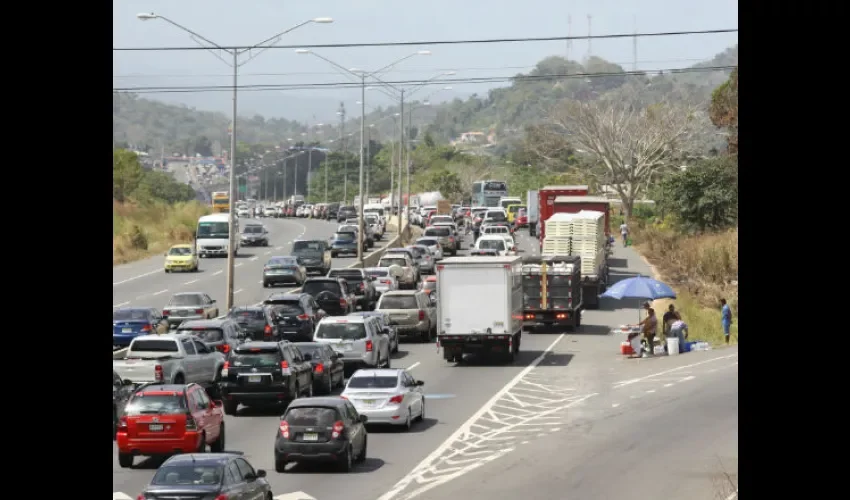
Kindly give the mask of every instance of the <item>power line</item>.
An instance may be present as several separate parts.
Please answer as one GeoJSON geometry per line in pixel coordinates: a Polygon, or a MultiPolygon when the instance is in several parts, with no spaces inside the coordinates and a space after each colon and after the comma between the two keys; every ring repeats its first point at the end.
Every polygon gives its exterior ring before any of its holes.
{"type": "MultiPolygon", "coordinates": [[[[436,73],[448,71],[464,72],[471,71],[516,70],[533,70],[537,65],[528,66],[506,66],[484,67],[420,68],[393,69],[392,73],[436,73]]],[[[210,74],[171,73],[173,74],[124,74],[112,75],[116,79],[172,78],[213,78],[220,77],[232,78],[232,74],[221,73],[210,74]]],[[[312,72],[252,73],[240,73],[240,78],[251,77],[302,76],[339,76],[339,71],[314,71],[312,72]]],[[[684,63],[703,62],[707,58],[675,58],[677,59],[653,60],[638,60],[638,64],[684,63]]],[[[612,64],[624,66],[633,62],[614,62],[608,61],[612,64]]]]}
{"type": "MultiPolygon", "coordinates": [[[[448,79],[385,81],[389,85],[430,85],[463,84],[499,83],[522,81],[541,81],[559,79],[595,78],[619,76],[647,76],[652,73],[667,74],[699,73],[703,72],[726,71],[734,69],[735,65],[682,68],[671,68],[648,71],[635,71],[599,73],[555,74],[456,78],[448,79]]],[[[263,91],[360,88],[361,82],[330,82],[326,83],[279,84],[255,84],[243,85],[236,87],[241,91],[263,91]]],[[[216,86],[153,87],[133,87],[113,88],[113,93],[133,93],[137,94],[156,93],[191,93],[232,91],[234,86],[216,86]]]]}
{"type": "MultiPolygon", "coordinates": [[[[261,49],[312,49],[380,47],[437,45],[510,43],[545,42],[576,40],[613,39],[619,38],[649,37],[738,33],[738,28],[728,29],[659,32],[643,33],[623,33],[603,35],[532,37],[488,39],[446,40],[402,42],[337,43],[333,44],[295,45],[277,45],[265,46],[261,49]]],[[[229,50],[258,50],[257,46],[220,46],[216,47],[200,46],[182,47],[114,47],[112,51],[189,51],[218,49],[229,50]]]]}

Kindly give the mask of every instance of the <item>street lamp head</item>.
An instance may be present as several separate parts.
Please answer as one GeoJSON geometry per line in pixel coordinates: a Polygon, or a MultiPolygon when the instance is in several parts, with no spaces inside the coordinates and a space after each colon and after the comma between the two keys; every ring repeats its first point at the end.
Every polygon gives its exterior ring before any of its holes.
{"type": "Polygon", "coordinates": [[[443,76],[452,76],[456,75],[456,72],[454,71],[448,71],[443,73],[443,76]]]}
{"type": "Polygon", "coordinates": [[[429,50],[420,50],[415,54],[420,55],[430,55],[433,53],[429,50]]]}
{"type": "Polygon", "coordinates": [[[297,54],[310,54],[311,52],[310,50],[306,49],[296,49],[295,52],[297,54]]]}
{"type": "Polygon", "coordinates": [[[358,100],[359,101],[355,101],[355,104],[361,105],[362,103],[362,102],[358,100]]]}
{"type": "Polygon", "coordinates": [[[394,113],[393,116],[397,117],[401,115],[401,113],[394,113]]]}
{"type": "Polygon", "coordinates": [[[365,71],[359,68],[349,68],[349,70],[348,71],[352,73],[365,73],[365,71]]]}
{"type": "Polygon", "coordinates": [[[142,21],[150,20],[158,18],[159,17],[155,14],[151,12],[152,13],[139,13],[135,16],[140,20],[144,20],[142,21]]]}
{"type": "Polygon", "coordinates": [[[285,140],[289,141],[293,141],[295,139],[291,138],[288,138],[285,140]]]}
{"type": "Polygon", "coordinates": [[[326,24],[332,23],[334,22],[333,18],[329,17],[318,17],[311,20],[315,23],[326,24]]]}

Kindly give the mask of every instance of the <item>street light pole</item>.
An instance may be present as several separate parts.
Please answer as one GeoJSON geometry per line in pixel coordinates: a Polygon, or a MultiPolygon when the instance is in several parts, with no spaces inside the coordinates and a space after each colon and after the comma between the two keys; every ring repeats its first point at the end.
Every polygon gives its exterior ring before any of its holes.
{"type": "MultiPolygon", "coordinates": [[[[236,199],[235,173],[237,153],[236,154],[237,102],[237,98],[238,88],[237,84],[238,76],[238,52],[234,50],[232,54],[233,81],[232,100],[232,122],[230,142],[230,147],[231,151],[230,158],[231,163],[229,175],[230,189],[230,198],[231,202],[236,199]]],[[[236,247],[236,227],[235,212],[231,206],[229,221],[229,237],[227,263],[226,294],[226,308],[228,311],[234,306],[234,278],[236,247]]]]}
{"type": "Polygon", "coordinates": [[[398,176],[398,207],[397,211],[398,223],[398,228],[399,234],[401,234],[402,200],[402,167],[404,159],[405,142],[404,123],[404,108],[405,90],[401,88],[400,95],[400,142],[399,153],[398,176]]]}
{"type": "Polygon", "coordinates": [[[363,253],[364,229],[364,152],[365,120],[365,103],[366,73],[361,71],[361,109],[360,132],[360,158],[359,181],[359,190],[360,194],[359,198],[358,219],[358,251],[357,253],[358,267],[364,268],[363,253]]]}

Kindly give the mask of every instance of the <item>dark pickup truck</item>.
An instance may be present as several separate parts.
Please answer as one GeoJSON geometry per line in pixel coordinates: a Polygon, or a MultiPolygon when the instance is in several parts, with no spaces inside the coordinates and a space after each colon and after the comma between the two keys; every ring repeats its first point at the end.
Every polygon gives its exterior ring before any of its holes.
{"type": "Polygon", "coordinates": [[[562,325],[577,330],[581,323],[582,297],[581,274],[581,262],[579,256],[525,256],[522,263],[523,303],[523,329],[530,329],[537,325],[562,325]]]}
{"type": "Polygon", "coordinates": [[[367,274],[364,269],[338,268],[329,270],[328,277],[338,277],[344,279],[356,296],[357,305],[364,311],[370,311],[374,310],[378,297],[374,284],[374,278],[367,274]]]}

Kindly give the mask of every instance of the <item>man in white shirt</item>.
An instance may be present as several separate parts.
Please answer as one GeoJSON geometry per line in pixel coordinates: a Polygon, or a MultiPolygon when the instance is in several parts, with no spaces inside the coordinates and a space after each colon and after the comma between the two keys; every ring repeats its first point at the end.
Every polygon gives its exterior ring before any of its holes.
{"type": "Polygon", "coordinates": [[[626,246],[627,241],[629,233],[629,229],[626,223],[625,222],[620,226],[620,230],[622,237],[624,246],[626,246]]]}

